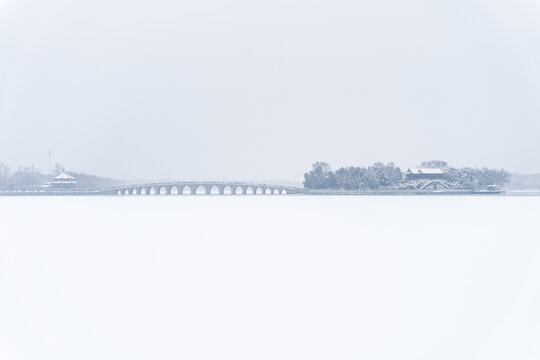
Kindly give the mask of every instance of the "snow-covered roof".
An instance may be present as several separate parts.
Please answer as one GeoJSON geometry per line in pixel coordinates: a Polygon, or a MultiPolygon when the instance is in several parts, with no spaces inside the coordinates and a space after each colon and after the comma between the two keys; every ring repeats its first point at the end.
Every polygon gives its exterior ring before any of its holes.
{"type": "Polygon", "coordinates": [[[62,170],[60,174],[53,178],[56,180],[73,180],[74,178],[63,170],[62,170]]]}
{"type": "Polygon", "coordinates": [[[444,170],[443,170],[439,168],[410,168],[412,169],[408,169],[407,173],[412,174],[443,174],[445,173],[444,170]]]}

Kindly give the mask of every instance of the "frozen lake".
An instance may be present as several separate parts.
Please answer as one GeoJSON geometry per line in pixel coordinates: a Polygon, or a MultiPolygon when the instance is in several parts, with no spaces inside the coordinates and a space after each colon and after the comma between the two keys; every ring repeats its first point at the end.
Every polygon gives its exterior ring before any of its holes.
{"type": "Polygon", "coordinates": [[[0,360],[234,359],[412,359],[475,359],[540,359],[540,197],[409,197],[288,196],[280,197],[153,197],[0,197],[0,360]]]}

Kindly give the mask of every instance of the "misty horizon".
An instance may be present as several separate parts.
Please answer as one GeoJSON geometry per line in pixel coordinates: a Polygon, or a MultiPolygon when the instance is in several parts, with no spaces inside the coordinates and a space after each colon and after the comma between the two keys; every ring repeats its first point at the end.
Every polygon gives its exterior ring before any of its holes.
{"type": "MultiPolygon", "coordinates": [[[[175,180],[200,181],[210,180],[219,181],[248,181],[252,180],[265,182],[286,183],[290,183],[301,184],[304,180],[304,175],[311,169],[307,167],[302,171],[299,172],[300,176],[299,178],[249,178],[226,178],[222,177],[212,178],[200,178],[185,176],[186,177],[170,178],[145,177],[137,178],[117,178],[110,176],[107,174],[95,174],[82,170],[69,168],[58,162],[50,164],[54,167],[61,168],[69,173],[90,175],[102,178],[123,181],[148,182],[155,181],[177,181],[175,180]]],[[[421,163],[415,165],[403,167],[391,161],[387,162],[379,161],[371,164],[351,164],[335,167],[329,164],[333,170],[338,170],[339,168],[360,167],[367,168],[377,163],[386,164],[393,164],[404,172],[408,169],[421,168],[423,167],[421,163]]],[[[46,169],[42,169],[36,166],[35,163],[24,165],[11,166],[11,164],[3,163],[0,158],[0,164],[7,166],[10,171],[17,171],[17,170],[34,166],[39,172],[45,175],[49,174],[48,164],[46,169]]],[[[463,168],[474,168],[478,169],[487,168],[484,166],[463,166],[463,168]]],[[[449,163],[448,166],[451,167],[456,168],[453,164],[449,163]]],[[[517,175],[529,175],[529,174],[513,173],[517,175]]],[[[507,170],[501,168],[493,168],[495,169],[507,170]]],[[[438,160],[430,160],[434,161],[438,160]]]]}

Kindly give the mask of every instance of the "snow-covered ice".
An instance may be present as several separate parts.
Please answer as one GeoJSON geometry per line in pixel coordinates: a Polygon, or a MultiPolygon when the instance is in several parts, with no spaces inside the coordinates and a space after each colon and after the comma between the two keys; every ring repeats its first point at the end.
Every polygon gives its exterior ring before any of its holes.
{"type": "Polygon", "coordinates": [[[285,196],[253,197],[136,196],[131,197],[0,197],[0,360],[231,359],[349,359],[473,360],[540,359],[540,197],[285,196]]]}

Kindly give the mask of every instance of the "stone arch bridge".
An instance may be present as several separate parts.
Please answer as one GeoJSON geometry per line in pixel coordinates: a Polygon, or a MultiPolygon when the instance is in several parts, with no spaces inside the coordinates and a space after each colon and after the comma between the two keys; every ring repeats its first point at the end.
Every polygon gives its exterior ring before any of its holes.
{"type": "Polygon", "coordinates": [[[302,193],[302,188],[284,186],[238,182],[158,182],[144,184],[124,185],[100,190],[97,192],[101,194],[120,195],[276,195],[295,194],[302,193]]]}

